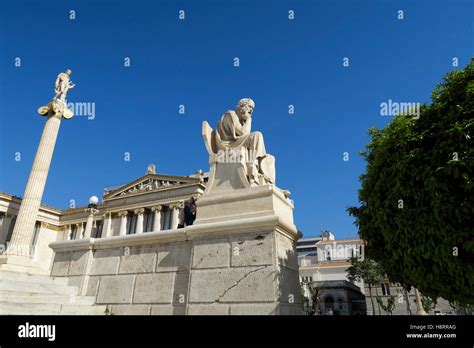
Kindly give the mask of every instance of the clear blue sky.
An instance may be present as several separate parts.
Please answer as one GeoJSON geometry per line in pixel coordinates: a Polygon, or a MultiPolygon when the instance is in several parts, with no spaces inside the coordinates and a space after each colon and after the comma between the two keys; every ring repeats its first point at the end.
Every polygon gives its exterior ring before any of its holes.
{"type": "Polygon", "coordinates": [[[358,178],[366,164],[358,155],[368,141],[367,128],[386,125],[391,118],[379,116],[382,101],[428,102],[434,86],[452,66],[452,58],[457,57],[462,68],[473,54],[473,1],[399,1],[194,1],[7,1],[0,3],[0,164],[0,191],[22,196],[45,120],[35,110],[52,99],[55,75],[69,67],[73,72],[72,79],[77,85],[68,95],[69,102],[95,102],[95,120],[82,116],[62,123],[43,199],[43,203],[66,209],[71,198],[83,206],[92,194],[101,197],[104,187],[129,182],[145,174],[147,165],[154,162],[160,174],[188,175],[199,169],[208,170],[208,160],[201,136],[201,122],[206,119],[214,126],[224,111],[234,107],[239,98],[252,97],[256,103],[252,128],[264,133],[267,150],[277,157],[277,185],[291,191],[295,203],[295,222],[306,236],[317,235],[321,229],[329,229],[339,238],[356,236],[358,231],[344,209],[357,203],[358,178]],[[124,57],[131,57],[131,68],[123,67],[124,57]],[[288,104],[295,104],[295,115],[288,115],[288,104]],[[342,67],[343,56],[350,58],[350,67],[342,67]],[[179,9],[185,10],[186,20],[178,20],[179,9]],[[233,57],[240,57],[240,68],[233,67],[233,57]],[[295,21],[288,20],[289,9],[295,10],[295,21]],[[69,20],[69,10],[76,10],[76,20],[69,20]],[[397,20],[397,10],[404,10],[404,20],[397,20]],[[178,113],[179,104],[185,104],[185,116],[178,113]],[[131,152],[131,162],[124,161],[124,152],[131,152]],[[15,67],[15,57],[21,58],[21,67],[15,67]],[[343,161],[343,152],[349,152],[349,162],[343,161]],[[15,152],[21,152],[21,161],[15,161],[15,152]]]}

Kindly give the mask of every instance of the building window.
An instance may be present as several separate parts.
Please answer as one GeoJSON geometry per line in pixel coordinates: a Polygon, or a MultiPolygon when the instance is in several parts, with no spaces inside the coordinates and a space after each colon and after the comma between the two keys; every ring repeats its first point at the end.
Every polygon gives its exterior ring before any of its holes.
{"type": "Polygon", "coordinates": [[[331,259],[331,255],[330,251],[327,251],[327,253],[326,260],[330,261],[331,259]]]}
{"type": "Polygon", "coordinates": [[[324,301],[325,306],[325,310],[327,314],[329,310],[330,311],[332,312],[334,309],[334,300],[332,296],[327,296],[324,301]]]}
{"type": "Polygon", "coordinates": [[[383,283],[381,284],[382,290],[382,295],[387,296],[391,295],[390,294],[390,288],[389,283],[383,283]]]}
{"type": "Polygon", "coordinates": [[[41,222],[37,221],[35,224],[33,240],[32,239],[32,244],[34,247],[37,243],[37,239],[38,241],[39,234],[41,227],[41,222]]]}
{"type": "Polygon", "coordinates": [[[338,305],[338,307],[340,311],[343,310],[343,298],[339,298],[337,299],[338,305]]]}

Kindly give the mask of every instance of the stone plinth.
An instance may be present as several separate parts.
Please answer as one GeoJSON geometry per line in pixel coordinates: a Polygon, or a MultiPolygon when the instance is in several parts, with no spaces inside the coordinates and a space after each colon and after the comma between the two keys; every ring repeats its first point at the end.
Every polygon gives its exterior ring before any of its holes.
{"type": "Polygon", "coordinates": [[[57,277],[69,277],[69,284],[79,286],[81,294],[95,297],[96,304],[111,305],[111,314],[236,314],[302,314],[302,309],[295,244],[298,235],[292,221],[292,205],[279,190],[270,185],[234,191],[232,195],[205,195],[199,198],[197,224],[185,228],[106,238],[55,242],[50,245],[56,253],[51,275],[57,277]]]}

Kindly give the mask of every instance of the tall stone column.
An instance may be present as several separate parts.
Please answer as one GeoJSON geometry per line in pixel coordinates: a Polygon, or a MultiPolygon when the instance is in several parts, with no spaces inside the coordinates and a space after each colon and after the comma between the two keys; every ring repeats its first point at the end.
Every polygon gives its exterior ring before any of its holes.
{"type": "Polygon", "coordinates": [[[37,216],[41,202],[54,149],[62,117],[54,115],[48,117],[40,141],[29,177],[20,207],[17,219],[10,242],[9,248],[14,246],[13,254],[21,250],[26,250],[32,241],[37,216]]]}
{"type": "Polygon", "coordinates": [[[415,291],[416,309],[416,314],[419,315],[426,315],[426,313],[424,309],[421,301],[421,297],[418,289],[416,288],[413,290],[415,291]]]}
{"type": "Polygon", "coordinates": [[[153,221],[153,227],[152,231],[155,232],[161,230],[161,216],[162,206],[160,205],[156,206],[151,208],[151,209],[154,214],[153,221]]]}
{"type": "Polygon", "coordinates": [[[62,117],[69,119],[73,116],[72,111],[67,108],[66,99],[67,90],[75,86],[68,80],[71,73],[70,69],[65,73],[59,74],[56,83],[56,97],[47,105],[43,106],[38,109],[39,114],[47,118],[24,193],[18,214],[17,220],[10,241],[8,255],[32,256],[30,252],[24,252],[30,249],[34,235],[34,229],[46,182],[53,154],[62,117]]]}
{"type": "Polygon", "coordinates": [[[135,214],[137,215],[137,221],[135,234],[141,234],[143,233],[144,215],[144,208],[140,208],[135,210],[135,214]]]}
{"type": "Polygon", "coordinates": [[[123,211],[118,213],[118,216],[121,217],[120,229],[119,234],[121,236],[123,236],[127,234],[126,228],[127,222],[127,217],[128,213],[127,211],[123,211]]]}

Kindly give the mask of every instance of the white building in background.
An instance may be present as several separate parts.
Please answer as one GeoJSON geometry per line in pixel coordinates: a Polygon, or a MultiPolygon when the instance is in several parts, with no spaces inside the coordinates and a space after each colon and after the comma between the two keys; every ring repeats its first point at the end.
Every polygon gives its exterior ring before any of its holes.
{"type": "MultiPolygon", "coordinates": [[[[364,258],[364,242],[359,238],[352,238],[336,240],[331,232],[323,232],[320,237],[316,237],[300,239],[297,246],[300,280],[302,284],[310,283],[320,289],[321,314],[336,313],[346,315],[362,314],[362,311],[368,315],[387,315],[376,299],[378,296],[385,305],[391,296],[395,297],[395,307],[392,313],[396,315],[411,315],[416,313],[416,297],[414,288],[407,292],[400,285],[392,283],[386,280],[372,286],[373,307],[368,287],[363,281],[357,282],[349,282],[347,270],[351,265],[350,258],[356,256],[364,258]]],[[[434,315],[446,315],[467,314],[463,309],[455,310],[445,299],[439,298],[435,307],[428,311],[427,314],[434,315]]],[[[310,294],[308,286],[304,285],[304,295],[309,298],[310,294]]]]}
{"type": "MultiPolygon", "coordinates": [[[[358,238],[354,238],[335,240],[334,235],[329,232],[323,232],[320,237],[307,238],[299,240],[297,247],[300,277],[300,283],[305,284],[311,283],[315,287],[319,289],[320,307],[320,314],[361,315],[365,314],[365,309],[364,286],[363,282],[359,282],[351,283],[347,277],[347,269],[351,264],[349,260],[351,257],[359,255],[363,256],[363,242],[358,238]]],[[[304,285],[304,294],[309,300],[311,296],[308,285],[304,285]]]]}

